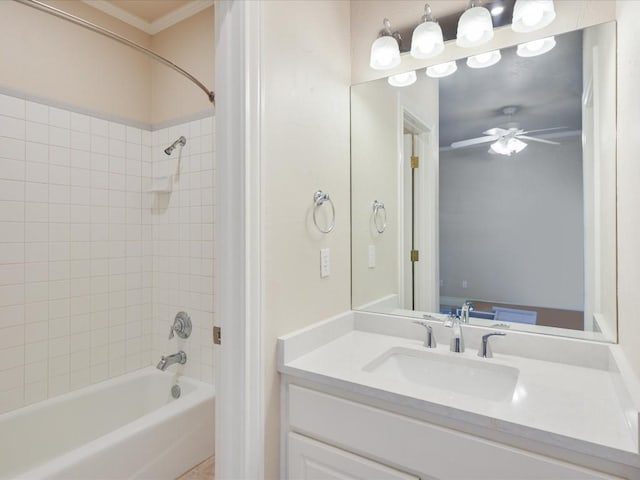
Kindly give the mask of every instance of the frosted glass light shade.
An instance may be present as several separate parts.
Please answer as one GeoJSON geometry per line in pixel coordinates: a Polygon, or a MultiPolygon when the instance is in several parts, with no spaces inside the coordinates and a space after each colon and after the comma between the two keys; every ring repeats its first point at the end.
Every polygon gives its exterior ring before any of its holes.
{"type": "Polygon", "coordinates": [[[457,65],[455,61],[445,63],[431,66],[426,69],[426,75],[433,78],[442,78],[450,75],[457,71],[457,65]]]}
{"type": "Polygon", "coordinates": [[[528,146],[527,144],[516,138],[512,138],[508,139],[503,138],[492,144],[491,144],[489,153],[494,153],[509,156],[514,153],[518,153],[528,146]]]}
{"type": "Polygon", "coordinates": [[[478,46],[488,42],[493,38],[494,34],[491,14],[485,7],[472,7],[463,13],[459,20],[457,30],[456,44],[461,47],[465,48],[478,46]]]}
{"type": "Polygon", "coordinates": [[[415,58],[420,59],[424,59],[433,57],[441,53],[444,49],[444,42],[441,28],[436,22],[428,21],[420,24],[414,29],[412,37],[411,50],[410,54],[415,58]]]}
{"type": "Polygon", "coordinates": [[[513,31],[520,33],[536,31],[549,25],[555,19],[556,15],[553,0],[517,0],[514,7],[512,22],[512,27],[513,31]]]}
{"type": "Polygon", "coordinates": [[[386,70],[391,69],[399,65],[401,61],[399,47],[397,40],[391,36],[383,36],[376,39],[373,43],[371,48],[370,63],[370,67],[377,70],[386,70]]]}
{"type": "Polygon", "coordinates": [[[544,54],[548,52],[554,48],[556,44],[555,38],[553,36],[542,39],[536,40],[518,45],[517,48],[517,55],[521,57],[532,57],[544,54]]]}
{"type": "Polygon", "coordinates": [[[486,68],[494,65],[499,62],[501,58],[501,54],[499,50],[496,50],[488,52],[469,57],[466,62],[469,67],[477,69],[482,68],[486,68]]]}
{"type": "Polygon", "coordinates": [[[404,73],[398,74],[388,77],[388,83],[393,86],[398,87],[403,87],[411,85],[416,82],[417,78],[415,71],[410,71],[404,73]]]}

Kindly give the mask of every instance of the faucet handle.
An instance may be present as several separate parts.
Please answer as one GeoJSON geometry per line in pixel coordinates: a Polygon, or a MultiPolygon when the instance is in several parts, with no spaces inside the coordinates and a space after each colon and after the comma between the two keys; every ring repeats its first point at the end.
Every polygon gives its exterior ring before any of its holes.
{"type": "Polygon", "coordinates": [[[431,325],[424,321],[419,321],[417,320],[412,323],[425,327],[426,331],[425,339],[423,345],[427,348],[437,348],[437,343],[435,337],[433,333],[433,329],[431,325]]]}
{"type": "Polygon", "coordinates": [[[192,329],[192,324],[189,316],[186,312],[182,311],[176,315],[173,324],[170,328],[170,333],[168,338],[171,339],[174,337],[174,331],[180,338],[184,339],[188,338],[191,333],[192,329]]]}
{"type": "Polygon", "coordinates": [[[486,334],[482,336],[481,344],[478,352],[478,356],[482,358],[492,358],[493,356],[489,341],[490,336],[506,336],[506,333],[502,332],[491,332],[493,333],[486,334]]]}

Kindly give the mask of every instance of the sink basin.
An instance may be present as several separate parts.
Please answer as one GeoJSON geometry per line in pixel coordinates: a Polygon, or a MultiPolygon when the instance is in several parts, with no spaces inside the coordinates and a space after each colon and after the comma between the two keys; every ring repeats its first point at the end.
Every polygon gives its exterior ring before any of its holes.
{"type": "Polygon", "coordinates": [[[481,398],[494,401],[511,401],[518,379],[519,372],[517,368],[491,363],[491,360],[474,360],[462,357],[457,354],[441,354],[428,351],[420,351],[399,347],[395,347],[387,351],[363,367],[364,371],[392,380],[403,380],[419,386],[428,387],[481,398]]]}

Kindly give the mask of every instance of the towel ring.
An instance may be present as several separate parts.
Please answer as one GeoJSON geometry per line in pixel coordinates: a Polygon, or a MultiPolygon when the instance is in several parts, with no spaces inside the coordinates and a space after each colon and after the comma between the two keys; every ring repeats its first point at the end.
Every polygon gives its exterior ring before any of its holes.
{"type": "Polygon", "coordinates": [[[377,232],[381,234],[385,232],[387,225],[387,215],[385,206],[383,202],[379,202],[378,200],[374,200],[373,205],[373,222],[377,232]],[[382,226],[380,226],[380,218],[382,222],[382,226]]]}
{"type": "Polygon", "coordinates": [[[328,194],[319,190],[314,193],[314,197],[313,220],[315,225],[321,233],[325,234],[330,233],[333,229],[335,225],[335,208],[333,203],[328,194]],[[331,208],[331,220],[328,228],[324,229],[318,224],[316,215],[318,208],[322,206],[325,202],[328,202],[331,208]]]}

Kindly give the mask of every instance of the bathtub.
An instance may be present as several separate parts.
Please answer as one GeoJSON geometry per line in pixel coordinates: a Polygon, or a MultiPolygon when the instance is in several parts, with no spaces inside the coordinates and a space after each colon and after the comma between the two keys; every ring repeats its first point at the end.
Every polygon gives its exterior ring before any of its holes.
{"type": "Polygon", "coordinates": [[[1,415],[0,420],[0,479],[120,479],[129,478],[174,479],[214,453],[214,388],[210,385],[183,377],[177,379],[182,391],[180,398],[173,400],[170,391],[175,379],[173,374],[150,367],[1,415]]]}

